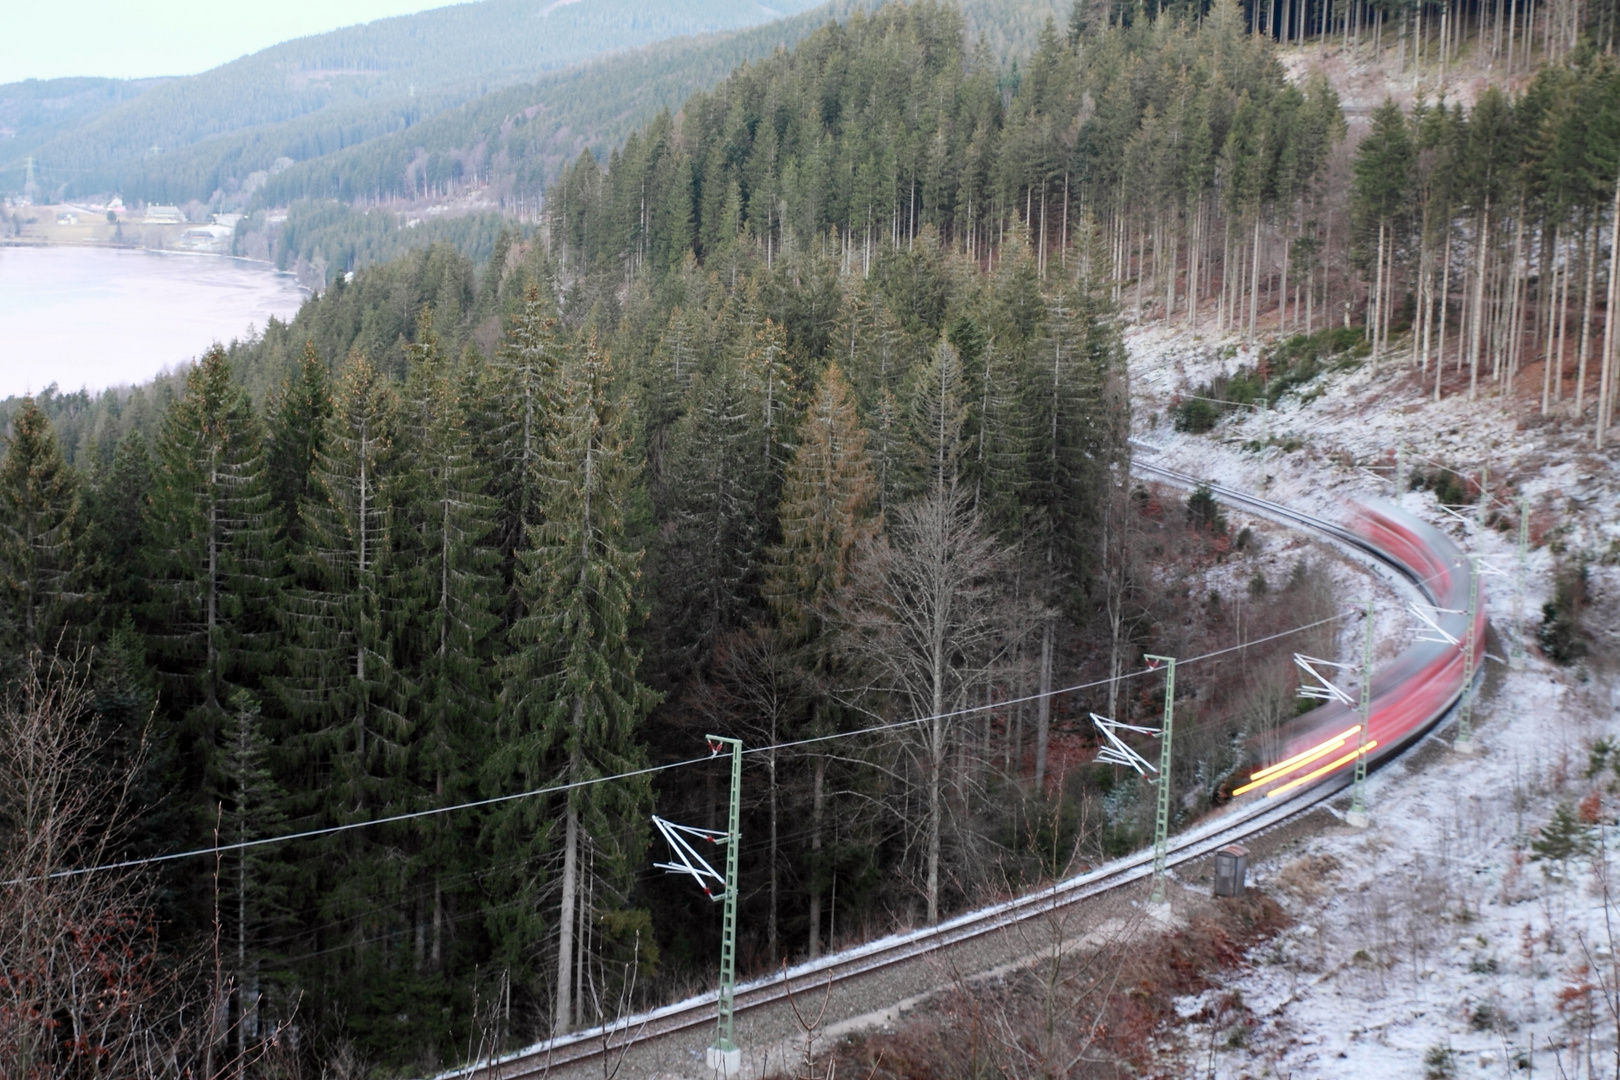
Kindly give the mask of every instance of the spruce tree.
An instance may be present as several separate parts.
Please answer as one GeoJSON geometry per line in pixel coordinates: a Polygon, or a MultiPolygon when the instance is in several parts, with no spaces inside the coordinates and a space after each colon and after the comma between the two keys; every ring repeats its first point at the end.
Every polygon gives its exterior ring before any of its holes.
{"type": "Polygon", "coordinates": [[[1373,342],[1373,363],[1375,368],[1391,322],[1389,288],[1393,275],[1393,254],[1399,238],[1397,229],[1409,203],[1412,148],[1406,121],[1398,106],[1388,99],[1372,115],[1372,130],[1357,148],[1352,204],[1353,217],[1363,252],[1373,254],[1372,289],[1369,302],[1368,332],[1373,342]]]}
{"type": "MultiPolygon", "coordinates": [[[[402,448],[401,404],[386,376],[364,354],[353,354],[339,375],[314,474],[314,492],[300,510],[307,538],[297,560],[299,585],[287,591],[284,618],[288,637],[284,673],[275,685],[289,720],[278,742],[289,815],[305,828],[375,819],[419,807],[408,773],[414,734],[414,684],[401,665],[423,597],[412,591],[414,565],[403,518],[409,470],[402,448]]],[[[403,862],[412,834],[403,824],[317,839],[292,848],[307,895],[300,981],[312,995],[304,1007],[316,1016],[343,1014],[345,1028],[367,1054],[397,1054],[399,1014],[411,1017],[415,1026],[439,1021],[437,1003],[419,996],[412,966],[393,962],[391,942],[407,939],[415,928],[403,862]]]]}
{"type": "Polygon", "coordinates": [[[667,477],[669,512],[658,542],[655,621],[667,652],[689,671],[700,668],[722,635],[743,625],[749,613],[758,607],[767,532],[767,471],[757,452],[765,431],[757,400],[737,366],[726,360],[711,374],[695,379],[685,413],[673,432],[667,477]]]}
{"type": "Polygon", "coordinates": [[[268,467],[271,492],[290,544],[296,549],[305,540],[301,506],[313,495],[314,473],[322,448],[321,442],[332,407],[327,369],[312,341],[306,341],[295,371],[287,378],[270,406],[268,467]]]}
{"type": "Polygon", "coordinates": [[[110,466],[99,473],[87,499],[88,549],[93,552],[92,575],[100,602],[100,625],[109,632],[124,625],[149,598],[142,559],[147,540],[145,532],[147,504],[152,492],[154,468],[153,458],[142,435],[132,428],[118,441],[110,466]]]}
{"type": "MultiPolygon", "coordinates": [[[[444,356],[428,310],[422,310],[415,342],[407,349],[408,375],[404,393],[404,443],[410,466],[404,507],[410,535],[402,539],[408,559],[402,568],[417,615],[405,661],[414,687],[410,770],[416,805],[445,805],[471,796],[476,764],[489,750],[488,726],[493,715],[493,637],[499,622],[491,607],[499,602],[498,553],[493,545],[497,514],[486,469],[474,453],[464,383],[444,356]]],[[[420,823],[413,857],[423,896],[414,909],[416,970],[435,972],[442,970],[447,923],[457,902],[476,903],[476,894],[447,896],[446,879],[458,878],[474,837],[465,821],[439,816],[420,823]]]]}
{"type": "Polygon", "coordinates": [[[557,413],[540,462],[536,514],[519,557],[518,587],[525,611],[510,632],[510,653],[504,664],[498,742],[485,773],[494,790],[508,791],[562,781],[572,786],[560,800],[525,800],[508,804],[491,825],[496,849],[522,859],[519,906],[491,916],[500,951],[517,963],[530,954],[543,926],[550,922],[559,946],[552,1004],[555,1033],[571,1030],[585,1007],[575,965],[581,925],[595,914],[580,903],[585,894],[626,896],[633,866],[639,858],[650,789],[642,778],[590,785],[597,778],[636,769],[644,760],[637,738],[638,726],[656,698],[637,678],[639,658],[629,638],[642,613],[638,589],[642,553],[628,546],[627,517],[636,475],[628,455],[624,401],[608,359],[590,338],[562,368],[557,413]],[[535,861],[548,843],[562,842],[561,899],[554,921],[541,911],[535,861]],[[561,815],[561,837],[547,827],[550,809],[561,815]],[[611,888],[587,889],[591,875],[611,888]]]}
{"type": "Polygon", "coordinates": [[[500,548],[508,560],[525,542],[525,529],[538,521],[543,451],[557,408],[559,366],[563,351],[557,335],[558,323],[554,300],[537,282],[528,283],[522,305],[496,352],[483,392],[483,443],[495,451],[489,464],[496,497],[500,500],[500,548]]]}
{"type": "Polygon", "coordinates": [[[73,603],[83,597],[84,573],[83,524],[77,478],[63,459],[50,423],[32,396],[28,396],[13,419],[0,466],[0,642],[35,654],[54,650],[73,603]]]}
{"type": "Polygon", "coordinates": [[[398,396],[379,369],[363,354],[354,354],[341,372],[315,472],[315,490],[301,511],[309,537],[300,559],[302,576],[314,585],[292,591],[288,598],[288,674],[281,682],[286,704],[297,719],[295,744],[303,774],[296,790],[316,799],[337,821],[373,815],[391,802],[410,741],[407,701],[410,689],[394,663],[414,598],[404,595],[407,569],[400,558],[400,506],[407,468],[396,447],[400,425],[398,396]]]}
{"type": "MultiPolygon", "coordinates": [[[[801,677],[813,690],[808,730],[821,735],[836,718],[824,694],[836,652],[835,605],[845,587],[855,551],[876,532],[872,512],[878,490],[866,449],[867,435],[859,425],[851,389],[837,362],[828,365],[814,392],[809,411],[799,426],[797,447],[787,466],[778,511],[782,541],[772,549],[764,594],[788,642],[799,648],[801,677]]],[[[819,956],[821,945],[821,903],[826,884],[823,846],[826,811],[826,755],[813,756],[810,825],[809,952],[819,956]]]]}
{"type": "Polygon", "coordinates": [[[234,381],[224,349],[217,345],[209,349],[186,377],[184,392],[165,415],[156,443],[156,472],[145,525],[148,601],[145,605],[147,638],[156,645],[161,673],[176,703],[199,706],[217,718],[229,687],[263,669],[275,656],[271,600],[279,587],[279,561],[261,428],[246,392],[234,381]]]}
{"type": "Polygon", "coordinates": [[[1116,413],[1124,402],[1104,398],[1111,364],[1117,362],[1117,340],[1107,323],[1095,317],[1095,302],[1077,288],[1064,287],[1047,301],[1043,339],[1027,350],[1021,382],[1027,431],[1027,486],[1023,489],[1022,538],[1045,613],[1040,630],[1034,780],[1039,791],[1046,779],[1058,615],[1078,608],[1076,592],[1088,578],[1100,527],[1108,464],[1118,452],[1125,429],[1116,413]]]}
{"type": "MultiPolygon", "coordinates": [[[[222,939],[220,945],[233,979],[233,1051],[243,1055],[260,1033],[264,967],[276,959],[268,943],[290,930],[287,908],[289,880],[296,871],[268,847],[240,848],[219,868],[222,939]]],[[[271,748],[258,698],[245,690],[233,691],[222,731],[219,775],[219,835],[221,843],[242,844],[284,832],[284,795],[271,770],[271,748]]],[[[283,1019],[289,1019],[296,1002],[271,1002],[283,1019]]]]}

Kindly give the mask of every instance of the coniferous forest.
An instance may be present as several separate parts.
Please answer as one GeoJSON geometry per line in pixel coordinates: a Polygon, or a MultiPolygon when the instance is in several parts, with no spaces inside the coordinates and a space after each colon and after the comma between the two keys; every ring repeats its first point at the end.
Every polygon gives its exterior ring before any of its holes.
{"type": "MultiPolygon", "coordinates": [[[[658,874],[649,814],[714,828],[724,816],[728,772],[706,758],[709,732],[745,741],[742,970],[752,972],[955,911],[1139,846],[1152,826],[1146,787],[1093,764],[1090,710],[1128,721],[1162,709],[1159,685],[1121,680],[1147,651],[1187,656],[1330,618],[1327,579],[1303,559],[1280,581],[1254,570],[1244,596],[1192,593],[1180,568],[1253,557],[1206,491],[1181,504],[1132,482],[1122,322],[1161,320],[1225,334],[1356,329],[1375,363],[1410,364],[1441,393],[1510,396],[1532,377],[1531,410],[1613,411],[1620,77],[1591,29],[1516,97],[1489,90],[1472,106],[1383,107],[1355,152],[1328,83],[1285,79],[1272,38],[1231,2],[1197,13],[1076,9],[1020,66],[998,64],[967,38],[955,8],[923,2],[853,14],[658,117],[602,162],[583,155],[549,193],[539,234],[500,233],[486,262],[438,245],[336,280],[296,316],[136,391],[27,398],[9,412],[0,475],[0,622],[7,687],[0,817],[36,842],[7,857],[6,955],[38,957],[0,988],[17,1059],[136,1073],[141,1022],[180,1000],[169,1055],[211,1076],[227,1058],[276,1076],[340,1057],[388,1075],[428,1071],[711,985],[719,930],[712,904],[688,883],[658,874]],[[72,789],[69,812],[41,819],[37,793],[72,789]],[[57,871],[112,864],[109,874],[51,878],[57,871]]],[[[1250,744],[1293,713],[1287,642],[1184,675],[1176,817],[1185,823],[1222,799],[1250,744]]]]}

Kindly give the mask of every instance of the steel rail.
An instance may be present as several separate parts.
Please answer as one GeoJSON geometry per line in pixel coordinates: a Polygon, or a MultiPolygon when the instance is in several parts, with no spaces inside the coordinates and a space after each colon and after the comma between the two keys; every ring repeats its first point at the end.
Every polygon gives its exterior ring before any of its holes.
{"type": "MultiPolygon", "coordinates": [[[[891,936],[737,986],[734,1009],[738,1015],[788,1000],[790,984],[819,986],[859,978],[998,931],[1144,879],[1152,873],[1151,849],[1127,856],[1021,897],[965,913],[935,926],[891,936]]],[[[536,1080],[556,1070],[715,1023],[715,997],[711,992],[600,1027],[566,1035],[536,1046],[441,1073],[435,1080],[489,1077],[504,1080],[536,1080]]],[[[1350,785],[1349,773],[1340,769],[1280,800],[1255,799],[1178,835],[1172,840],[1167,862],[1171,869],[1208,856],[1224,845],[1265,832],[1321,806],[1350,785]]],[[[1207,483],[1213,496],[1279,523],[1316,532],[1389,568],[1432,602],[1433,588],[1397,559],[1349,529],[1328,520],[1221,485],[1207,483]]],[[[1375,769],[1397,759],[1421,734],[1432,730],[1452,710],[1461,694],[1460,686],[1420,725],[1402,749],[1372,763],[1375,769]]],[[[1188,491],[1207,484],[1204,480],[1135,459],[1132,470],[1188,491]]]]}

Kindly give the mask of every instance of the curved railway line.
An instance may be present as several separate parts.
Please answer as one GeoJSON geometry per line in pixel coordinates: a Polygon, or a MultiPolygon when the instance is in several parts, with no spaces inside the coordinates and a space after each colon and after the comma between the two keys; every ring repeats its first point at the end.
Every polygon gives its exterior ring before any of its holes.
{"type": "MultiPolygon", "coordinates": [[[[1002,931],[1149,877],[1154,853],[1149,849],[1114,861],[1025,896],[963,914],[930,928],[897,934],[737,986],[734,1011],[744,1032],[750,1018],[787,1009],[790,989],[819,999],[823,987],[838,988],[838,1004],[827,1018],[829,1023],[869,1012],[877,999],[897,1000],[895,974],[952,954],[956,960],[988,967],[983,946],[1002,931]]],[[[703,1076],[702,1053],[715,1024],[715,996],[710,993],[618,1021],[610,1027],[577,1032],[537,1046],[441,1074],[438,1079],[516,1080],[554,1075],[703,1076]]],[[[1457,546],[1440,531],[1394,509],[1363,509],[1352,528],[1230,488],[1209,485],[1219,500],[1275,522],[1314,533],[1385,568],[1426,603],[1445,632],[1462,641],[1467,621],[1462,611],[1474,571],[1457,546]]],[[[1419,641],[1374,674],[1371,766],[1384,763],[1440,724],[1463,692],[1463,660],[1458,645],[1419,641]]],[[[1225,813],[1170,838],[1168,865],[1172,868],[1206,857],[1220,847],[1265,832],[1318,807],[1349,786],[1350,770],[1344,766],[1294,786],[1314,758],[1266,780],[1278,797],[1259,791],[1233,802],[1225,813]]],[[[1283,760],[1335,733],[1356,719],[1345,707],[1331,704],[1305,714],[1289,726],[1283,760]]],[[[1138,460],[1132,468],[1140,476],[1190,491],[1201,480],[1138,460]]],[[[917,973],[923,982],[939,979],[937,966],[917,973]]]]}

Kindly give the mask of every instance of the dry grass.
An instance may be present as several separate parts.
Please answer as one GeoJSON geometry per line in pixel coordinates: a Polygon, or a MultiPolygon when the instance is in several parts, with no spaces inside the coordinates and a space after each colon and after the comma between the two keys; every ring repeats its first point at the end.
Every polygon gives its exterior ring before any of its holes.
{"type": "Polygon", "coordinates": [[[1181,1023],[1174,1010],[1175,999],[1212,988],[1220,973],[1242,967],[1251,948],[1287,927],[1288,917],[1271,897],[1253,890],[1246,898],[1205,904],[1182,928],[1158,935],[1121,935],[1094,950],[1070,952],[1053,978],[1038,965],[992,982],[958,984],[892,1032],[853,1037],[834,1048],[816,1075],[889,1080],[968,1080],[1051,1076],[1107,1078],[1154,1075],[1170,1064],[1159,1057],[1174,1044],[1173,1029],[1181,1023]]]}
{"type": "Polygon", "coordinates": [[[1289,863],[1276,874],[1273,880],[1277,888],[1302,901],[1314,903],[1330,892],[1330,880],[1341,868],[1340,862],[1330,854],[1306,855],[1289,863]]]}

